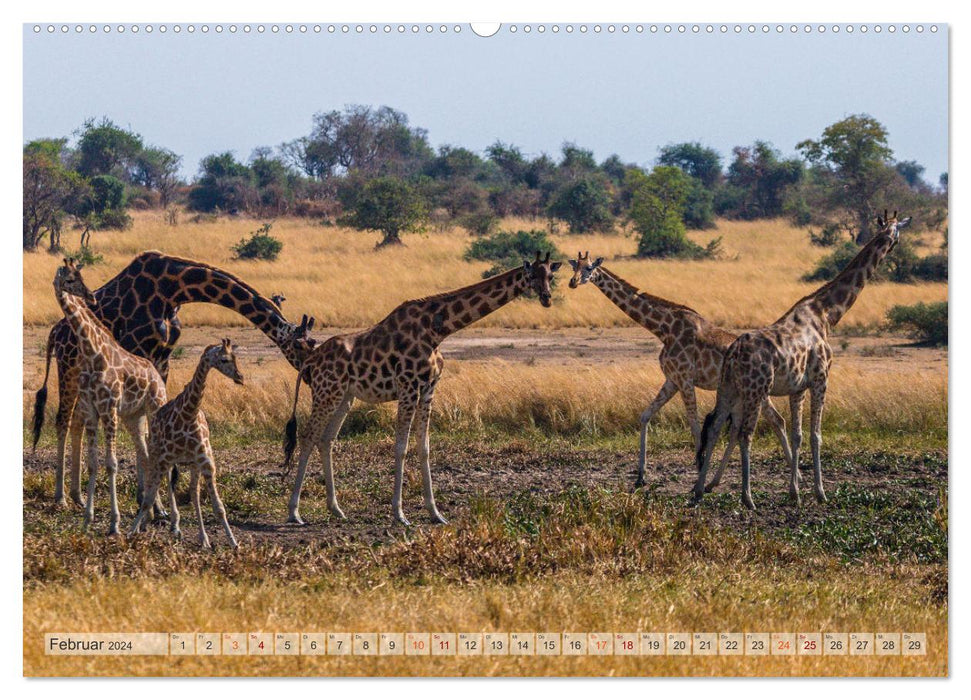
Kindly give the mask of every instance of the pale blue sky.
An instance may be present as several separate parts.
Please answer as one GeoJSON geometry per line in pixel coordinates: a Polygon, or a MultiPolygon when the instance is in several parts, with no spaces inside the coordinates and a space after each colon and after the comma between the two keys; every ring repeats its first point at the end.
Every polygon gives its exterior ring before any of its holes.
{"type": "Polygon", "coordinates": [[[765,139],[789,155],[800,140],[818,137],[826,126],[852,113],[867,112],[885,124],[897,159],[920,161],[932,183],[948,168],[948,42],[946,26],[936,33],[862,33],[733,34],[568,34],[505,32],[484,40],[469,32],[441,34],[308,34],[151,33],[39,34],[24,26],[24,139],[69,135],[88,117],[105,116],[140,133],[147,143],[168,147],[184,157],[183,173],[194,176],[203,155],[230,150],[245,161],[256,146],[278,144],[310,132],[312,114],[354,103],[391,106],[406,113],[413,125],[427,128],[431,145],[455,144],[481,151],[497,139],[517,145],[527,154],[558,153],[565,140],[592,149],[599,160],[615,152],[625,160],[650,166],[662,145],[695,139],[720,150],[727,165],[732,147],[765,139]]]}

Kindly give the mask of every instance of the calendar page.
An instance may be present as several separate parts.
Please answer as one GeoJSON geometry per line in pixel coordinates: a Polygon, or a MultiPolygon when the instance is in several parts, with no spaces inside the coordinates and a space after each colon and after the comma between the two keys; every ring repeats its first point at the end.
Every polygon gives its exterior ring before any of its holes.
{"type": "Polygon", "coordinates": [[[23,25],[23,672],[25,676],[948,676],[948,484],[949,28],[946,23],[378,22],[102,22],[28,22],[23,25]]]}

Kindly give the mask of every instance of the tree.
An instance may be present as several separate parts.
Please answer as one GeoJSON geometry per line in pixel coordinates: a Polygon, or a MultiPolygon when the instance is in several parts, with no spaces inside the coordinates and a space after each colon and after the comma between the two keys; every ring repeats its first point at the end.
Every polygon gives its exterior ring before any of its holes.
{"type": "Polygon", "coordinates": [[[400,178],[384,176],[380,176],[367,181],[359,191],[343,190],[342,201],[348,213],[340,219],[340,223],[361,230],[371,230],[383,232],[384,238],[375,246],[379,248],[389,245],[401,245],[400,233],[421,230],[427,218],[425,203],[414,187],[400,178]]]}
{"type": "Polygon", "coordinates": [[[651,173],[646,175],[639,171],[629,170],[629,177],[633,192],[629,217],[639,235],[638,246],[638,257],[685,257],[694,258],[711,257],[716,254],[720,239],[716,239],[705,249],[686,238],[683,216],[693,179],[677,167],[658,165],[651,173]]]}
{"type": "Polygon", "coordinates": [[[591,231],[608,231],[614,222],[610,210],[610,198],[604,175],[597,173],[581,176],[564,184],[556,191],[548,208],[549,215],[567,222],[572,233],[583,233],[591,231]]]}
{"type": "Polygon", "coordinates": [[[256,204],[257,191],[252,180],[252,172],[247,166],[237,161],[231,151],[219,154],[213,154],[205,157],[200,166],[201,175],[189,192],[188,197],[189,208],[199,211],[210,212],[218,209],[230,213],[248,210],[256,204]]]}
{"type": "Polygon", "coordinates": [[[895,167],[896,171],[901,175],[910,187],[917,189],[927,186],[923,179],[923,175],[926,168],[915,161],[914,160],[896,162],[895,167]]]}
{"type": "Polygon", "coordinates": [[[24,147],[23,158],[23,249],[35,250],[45,236],[49,236],[49,250],[54,252],[60,249],[60,234],[63,217],[72,212],[90,191],[88,184],[79,174],[67,168],[64,162],[66,155],[66,139],[32,141],[24,147]]]}
{"type": "Polygon", "coordinates": [[[717,210],[721,215],[748,220],[781,216],[784,212],[787,192],[803,178],[803,165],[798,159],[783,159],[777,150],[766,142],[756,141],[751,147],[740,146],[733,149],[734,158],[728,169],[725,185],[719,193],[717,210]]]}
{"type": "Polygon", "coordinates": [[[703,146],[697,142],[684,143],[668,145],[660,149],[660,154],[657,161],[659,165],[677,167],[692,177],[697,178],[707,188],[711,188],[718,184],[722,174],[721,156],[714,149],[703,146]]]}
{"type": "Polygon", "coordinates": [[[77,149],[78,155],[77,172],[86,177],[101,175],[113,175],[129,183],[133,181],[132,175],[137,158],[144,148],[141,136],[136,133],[117,127],[108,117],[103,117],[99,123],[90,118],[83,125],[80,131],[77,149]]]}
{"type": "Polygon", "coordinates": [[[375,108],[359,105],[348,105],[343,112],[335,110],[314,115],[312,132],[309,136],[284,145],[282,150],[287,161],[311,177],[322,178],[342,175],[352,170],[357,170],[369,176],[383,174],[403,176],[416,174],[426,162],[434,156],[427,142],[427,132],[423,129],[409,127],[407,115],[388,107],[375,108]]]}
{"type": "Polygon", "coordinates": [[[180,183],[179,174],[182,158],[171,150],[163,148],[149,147],[140,151],[135,158],[132,176],[134,183],[151,190],[159,193],[161,207],[168,207],[180,183]]]}
{"type": "Polygon", "coordinates": [[[888,165],[893,155],[888,143],[888,134],[882,124],[866,113],[848,117],[827,127],[819,140],[805,140],[796,145],[808,162],[828,176],[823,182],[835,205],[843,206],[852,213],[855,220],[856,238],[859,243],[865,243],[872,235],[872,222],[878,207],[874,203],[875,196],[890,180],[894,171],[888,165]]]}

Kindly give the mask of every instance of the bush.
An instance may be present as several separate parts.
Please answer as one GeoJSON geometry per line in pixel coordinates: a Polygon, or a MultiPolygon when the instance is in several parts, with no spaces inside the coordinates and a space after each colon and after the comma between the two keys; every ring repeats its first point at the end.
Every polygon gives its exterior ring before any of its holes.
{"type": "Polygon", "coordinates": [[[133,225],[133,221],[130,215],[124,210],[116,210],[112,209],[103,211],[97,218],[97,224],[95,228],[98,230],[110,229],[121,230],[127,230],[133,225]]]}
{"type": "Polygon", "coordinates": [[[700,259],[717,257],[722,239],[718,238],[703,247],[686,238],[684,216],[685,205],[693,181],[679,169],[672,166],[657,166],[650,175],[632,178],[633,193],[629,217],[639,237],[637,253],[638,257],[700,259]]]}
{"type": "Polygon", "coordinates": [[[905,330],[924,342],[936,345],[946,345],[948,341],[948,302],[940,302],[927,304],[920,302],[911,306],[898,305],[891,308],[887,315],[891,330],[905,330]]]}
{"type": "Polygon", "coordinates": [[[584,233],[592,231],[607,232],[612,228],[613,218],[610,212],[610,197],[607,185],[602,176],[584,176],[561,187],[555,194],[548,208],[549,215],[567,222],[572,233],[584,233]]]}
{"type": "Polygon", "coordinates": [[[468,213],[458,218],[457,222],[463,228],[467,230],[469,234],[477,236],[485,236],[493,232],[499,223],[499,218],[493,213],[491,209],[484,207],[484,208],[468,213]]]}
{"type": "Polygon", "coordinates": [[[246,259],[275,260],[282,249],[283,243],[268,234],[273,226],[269,223],[265,223],[258,230],[251,233],[249,238],[242,239],[232,247],[236,259],[246,259]]]}
{"type": "Polygon", "coordinates": [[[494,234],[482,237],[472,242],[464,256],[466,260],[490,261],[495,264],[482,274],[484,278],[492,276],[508,269],[521,266],[524,260],[534,260],[537,249],[544,257],[547,252],[553,257],[565,257],[550,239],[545,231],[536,229],[527,231],[520,230],[513,232],[500,231],[494,234]]]}
{"type": "Polygon", "coordinates": [[[837,244],[842,238],[842,228],[837,224],[830,223],[823,226],[819,233],[812,229],[809,230],[810,244],[821,247],[831,247],[837,244]]]}

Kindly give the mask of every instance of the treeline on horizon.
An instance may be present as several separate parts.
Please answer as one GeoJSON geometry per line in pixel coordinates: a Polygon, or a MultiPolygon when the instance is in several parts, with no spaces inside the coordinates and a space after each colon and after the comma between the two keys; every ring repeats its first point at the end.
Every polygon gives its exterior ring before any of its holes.
{"type": "MultiPolygon", "coordinates": [[[[895,160],[884,125],[868,114],[851,115],[827,127],[820,136],[795,143],[795,154],[787,156],[763,140],[734,148],[727,162],[719,152],[697,141],[662,146],[652,168],[626,162],[616,153],[598,163],[591,150],[566,142],[558,155],[528,156],[515,146],[498,140],[481,153],[453,144],[432,148],[425,129],[411,125],[404,112],[358,105],[314,115],[311,133],[276,147],[259,147],[244,161],[229,151],[203,157],[196,177],[188,183],[179,178],[183,157],[166,148],[146,144],[139,134],[106,118],[86,121],[72,136],[34,140],[24,145],[24,250],[61,250],[64,228],[80,230],[82,248],[89,246],[92,232],[128,228],[132,209],[165,209],[174,223],[182,208],[201,217],[242,215],[265,219],[291,215],[383,233],[381,244],[400,243],[400,233],[456,224],[475,236],[494,235],[503,216],[543,220],[548,231],[579,233],[628,231],[638,239],[638,256],[696,258],[718,256],[719,239],[703,248],[685,237],[685,230],[712,228],[716,217],[750,220],[784,217],[807,229],[815,244],[835,247],[832,264],[837,264],[873,234],[875,216],[888,206],[914,217],[916,229],[947,231],[948,173],[929,183],[919,162],[895,160]]],[[[928,278],[907,268],[901,278],[928,278]]]]}

